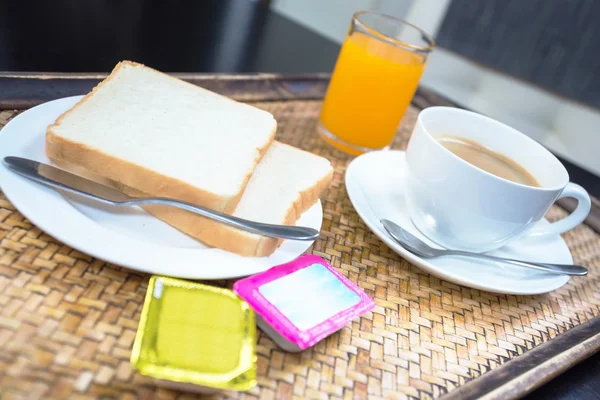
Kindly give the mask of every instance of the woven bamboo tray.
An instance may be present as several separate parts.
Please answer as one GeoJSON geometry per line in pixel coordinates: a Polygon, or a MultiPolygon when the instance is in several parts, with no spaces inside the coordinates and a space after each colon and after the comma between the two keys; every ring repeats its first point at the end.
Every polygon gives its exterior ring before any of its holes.
{"type": "MultiPolygon", "coordinates": [[[[247,393],[226,392],[214,397],[275,399],[302,398],[362,399],[367,398],[478,398],[486,394],[491,398],[516,398],[600,349],[600,236],[585,224],[563,235],[577,262],[590,268],[588,277],[577,277],[555,292],[536,296],[500,295],[455,285],[424,273],[394,253],[367,228],[352,207],[344,187],[344,174],[351,157],[328,146],[316,134],[315,127],[326,82],[322,79],[289,79],[273,76],[231,77],[187,77],[198,83],[273,112],[279,123],[277,139],[324,156],[336,167],[332,186],[322,197],[324,210],[323,233],[309,251],[321,256],[368,292],[378,302],[375,309],[315,346],[299,354],[284,353],[262,332],[258,340],[258,386],[247,393]]],[[[149,379],[133,371],[128,361],[149,276],[96,260],[51,238],[25,219],[0,192],[0,399],[68,398],[73,399],[111,398],[128,399],[140,398],[181,399],[194,396],[155,387],[149,379]]],[[[0,75],[0,87],[31,87],[31,82],[64,81],[56,97],[81,93],[81,83],[93,85],[101,76],[14,77],[0,75]]],[[[7,107],[27,107],[52,98],[45,83],[27,98],[0,99],[5,111],[0,111],[0,128],[20,112],[7,107]]],[[[393,147],[399,149],[405,148],[419,108],[439,101],[422,91],[406,114],[393,147]]],[[[565,211],[555,205],[547,216],[552,220],[564,216],[565,211]]],[[[222,286],[233,282],[211,282],[222,286]]]]}

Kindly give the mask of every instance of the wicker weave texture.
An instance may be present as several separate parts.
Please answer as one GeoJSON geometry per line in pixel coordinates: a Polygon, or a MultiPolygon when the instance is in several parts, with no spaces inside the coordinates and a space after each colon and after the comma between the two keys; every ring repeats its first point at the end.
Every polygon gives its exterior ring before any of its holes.
{"type": "MultiPolygon", "coordinates": [[[[589,276],[573,278],[563,287],[549,294],[534,296],[500,295],[463,287],[433,277],[411,265],[393,252],[370,231],[354,211],[344,187],[344,172],[351,157],[331,148],[316,135],[315,128],[321,103],[316,100],[254,103],[274,113],[279,122],[278,139],[324,156],[333,162],[335,170],[332,186],[322,197],[324,209],[323,234],[310,250],[326,259],[376,299],[376,308],[312,348],[299,354],[285,353],[261,332],[258,344],[258,365],[259,385],[248,393],[222,393],[214,397],[271,399],[304,398],[360,399],[369,398],[436,398],[599,314],[600,308],[600,236],[583,225],[563,235],[577,262],[590,268],[589,276]]],[[[150,380],[133,371],[128,361],[149,276],[96,260],[55,240],[29,223],[0,192],[0,399],[68,398],[73,399],[109,398],[130,399],[138,398],[181,399],[195,396],[155,387],[150,380]]],[[[412,107],[407,113],[393,147],[404,148],[418,112],[412,107]]],[[[0,120],[1,127],[17,113],[2,110],[0,120]]],[[[554,206],[548,217],[554,219],[562,217],[565,212],[554,206]]]]}

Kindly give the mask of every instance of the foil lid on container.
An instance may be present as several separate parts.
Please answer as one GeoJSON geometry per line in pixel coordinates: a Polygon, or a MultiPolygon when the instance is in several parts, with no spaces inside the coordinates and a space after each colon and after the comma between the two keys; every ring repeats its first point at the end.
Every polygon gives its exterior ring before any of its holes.
{"type": "Polygon", "coordinates": [[[289,351],[300,351],[312,346],[327,336],[340,329],[347,323],[373,308],[375,303],[363,290],[340,273],[323,259],[314,255],[304,255],[286,264],[274,267],[262,273],[236,282],[233,287],[234,291],[254,309],[257,315],[257,324],[266,333],[283,349],[289,351]]]}
{"type": "Polygon", "coordinates": [[[150,280],[140,321],[131,356],[131,363],[141,374],[153,377],[156,383],[170,387],[203,392],[216,389],[246,391],[256,385],[256,329],[254,313],[247,303],[230,290],[166,277],[154,276],[150,280]]]}

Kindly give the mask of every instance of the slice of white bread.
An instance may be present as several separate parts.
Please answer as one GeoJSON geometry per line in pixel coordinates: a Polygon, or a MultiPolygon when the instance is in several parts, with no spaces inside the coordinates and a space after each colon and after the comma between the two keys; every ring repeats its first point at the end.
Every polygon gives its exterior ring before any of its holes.
{"type": "MultiPolygon", "coordinates": [[[[333,174],[333,168],[327,159],[282,143],[275,141],[271,145],[255,170],[233,215],[243,218],[260,222],[277,224],[294,225],[302,213],[314,205],[323,191],[329,187],[333,174]]],[[[227,225],[216,222],[187,211],[172,207],[171,206],[143,206],[149,213],[187,234],[211,246],[246,256],[268,256],[279,246],[281,240],[250,233],[227,225]]]]}
{"type": "Polygon", "coordinates": [[[179,199],[220,211],[233,212],[256,166],[273,140],[276,130],[276,121],[270,113],[252,106],[238,102],[136,63],[125,61],[117,64],[112,73],[72,108],[63,114],[46,131],[46,153],[51,160],[58,164],[72,164],[145,193],[179,199]]]}
{"type": "MultiPolygon", "coordinates": [[[[294,225],[301,215],[316,203],[323,191],[329,187],[333,174],[333,168],[327,159],[279,142],[274,141],[256,168],[233,215],[255,221],[279,224],[294,225]]],[[[168,206],[142,206],[146,211],[176,228],[208,245],[246,256],[268,256],[279,246],[281,240],[254,234],[207,219],[191,212],[168,206]]],[[[144,197],[152,196],[106,178],[76,165],[70,164],[61,160],[56,164],[60,167],[87,178],[118,189],[132,196],[144,197]]]]}

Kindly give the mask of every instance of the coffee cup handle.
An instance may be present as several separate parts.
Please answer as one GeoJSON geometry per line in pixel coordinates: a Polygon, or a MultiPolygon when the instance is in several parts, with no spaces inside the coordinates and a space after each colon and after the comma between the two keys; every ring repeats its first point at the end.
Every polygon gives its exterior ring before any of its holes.
{"type": "Polygon", "coordinates": [[[575,210],[568,216],[560,220],[547,225],[542,226],[538,224],[532,228],[526,236],[532,236],[536,237],[554,234],[560,234],[572,229],[583,222],[588,215],[591,209],[591,199],[585,189],[579,185],[569,182],[557,199],[568,197],[572,197],[578,200],[578,204],[575,210]]]}

